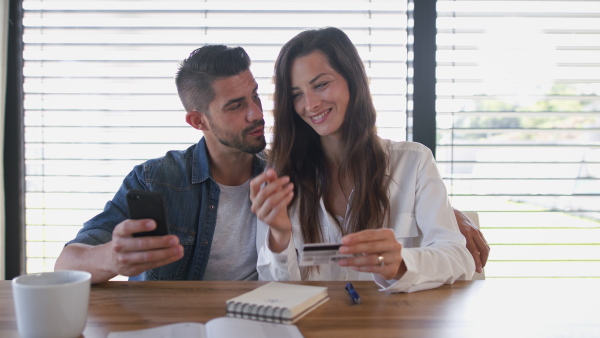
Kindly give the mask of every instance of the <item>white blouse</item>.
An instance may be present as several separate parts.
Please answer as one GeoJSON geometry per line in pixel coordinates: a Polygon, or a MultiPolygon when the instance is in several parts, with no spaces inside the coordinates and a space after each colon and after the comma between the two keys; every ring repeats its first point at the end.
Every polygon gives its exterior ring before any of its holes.
{"type": "MultiPolygon", "coordinates": [[[[401,254],[408,270],[399,280],[387,280],[377,274],[356,271],[334,263],[320,266],[318,270],[314,268],[307,280],[374,280],[383,290],[391,292],[411,292],[434,288],[444,284],[450,284],[459,279],[471,279],[475,269],[473,258],[466,248],[466,240],[459,230],[446,190],[430,150],[419,143],[381,140],[383,146],[389,155],[389,173],[392,179],[389,189],[391,227],[402,246],[401,254]]],[[[298,214],[298,199],[290,209],[290,217],[292,224],[292,238],[287,249],[280,253],[273,253],[268,246],[269,227],[261,221],[257,221],[257,243],[258,257],[257,268],[260,280],[291,281],[300,281],[303,267],[299,267],[297,248],[304,246],[298,214]]],[[[325,242],[341,243],[342,234],[335,222],[327,212],[321,199],[320,204],[319,217],[325,242]]]]}

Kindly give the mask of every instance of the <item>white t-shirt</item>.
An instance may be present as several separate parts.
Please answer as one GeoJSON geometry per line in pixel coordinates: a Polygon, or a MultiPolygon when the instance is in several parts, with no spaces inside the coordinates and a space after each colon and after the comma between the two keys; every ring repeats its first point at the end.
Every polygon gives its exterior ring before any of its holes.
{"type": "Polygon", "coordinates": [[[220,191],[215,230],[213,237],[208,263],[203,280],[257,280],[256,263],[257,257],[256,244],[256,215],[251,212],[251,203],[249,198],[250,188],[250,180],[239,186],[227,186],[219,184],[220,191]]]}
{"type": "MultiPolygon", "coordinates": [[[[310,280],[374,280],[384,290],[392,292],[411,292],[434,288],[446,283],[450,284],[459,279],[470,279],[475,269],[474,261],[466,247],[466,240],[459,230],[446,190],[430,150],[419,143],[381,140],[383,147],[389,155],[389,173],[392,178],[389,188],[391,227],[403,248],[401,253],[408,270],[400,280],[385,280],[380,275],[352,270],[335,264],[321,265],[318,273],[315,268],[309,276],[310,280]]],[[[301,280],[301,275],[296,248],[302,248],[303,242],[298,214],[298,199],[289,211],[292,224],[292,239],[287,249],[277,255],[268,248],[268,226],[259,219],[257,223],[259,236],[263,239],[258,248],[259,253],[257,267],[260,280],[301,280]]],[[[327,212],[321,199],[319,213],[319,218],[325,238],[331,242],[340,242],[342,235],[335,222],[327,212]]]]}

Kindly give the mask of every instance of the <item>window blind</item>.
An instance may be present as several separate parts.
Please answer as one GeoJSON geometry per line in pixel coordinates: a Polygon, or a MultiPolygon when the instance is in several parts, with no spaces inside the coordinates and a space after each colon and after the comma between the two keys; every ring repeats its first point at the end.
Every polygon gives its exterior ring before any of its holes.
{"type": "Polygon", "coordinates": [[[479,212],[482,228],[492,247],[490,260],[486,268],[486,277],[600,277],[600,62],[600,1],[459,1],[437,0],[437,41],[437,159],[455,207],[479,212]]]}
{"type": "Polygon", "coordinates": [[[173,149],[184,149],[199,140],[202,134],[184,123],[185,113],[177,96],[174,79],[179,62],[201,45],[217,43],[245,47],[253,61],[251,68],[257,80],[268,126],[272,125],[272,80],[273,64],[281,46],[296,34],[307,28],[335,26],[344,30],[356,45],[365,63],[378,115],[380,136],[404,141],[406,132],[406,3],[402,1],[267,1],[263,2],[197,1],[46,1],[24,0],[24,31],[26,206],[27,273],[51,270],[65,242],[73,238],[84,222],[99,212],[120,186],[122,179],[135,165],[173,149]]]}

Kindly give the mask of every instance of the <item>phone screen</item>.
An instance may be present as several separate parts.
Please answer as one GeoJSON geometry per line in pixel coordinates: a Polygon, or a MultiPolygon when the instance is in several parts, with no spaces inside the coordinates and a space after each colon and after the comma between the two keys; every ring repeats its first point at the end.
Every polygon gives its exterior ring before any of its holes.
{"type": "Polygon", "coordinates": [[[159,192],[142,190],[132,190],[127,191],[127,200],[129,215],[129,219],[153,219],[158,224],[155,230],[133,234],[134,237],[149,236],[163,236],[169,234],[168,229],[166,215],[166,207],[161,193],[159,192]]]}

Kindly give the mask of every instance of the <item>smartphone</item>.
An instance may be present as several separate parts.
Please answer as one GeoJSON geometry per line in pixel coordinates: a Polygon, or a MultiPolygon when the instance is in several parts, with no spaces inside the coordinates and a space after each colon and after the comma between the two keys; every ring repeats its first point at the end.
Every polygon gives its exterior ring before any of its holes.
{"type": "Polygon", "coordinates": [[[163,236],[169,234],[168,230],[166,214],[166,208],[162,194],[160,192],[130,189],[126,195],[129,214],[129,219],[153,219],[157,223],[157,227],[151,231],[135,233],[132,237],[155,236],[163,236]]]}

